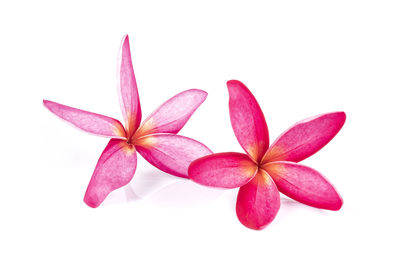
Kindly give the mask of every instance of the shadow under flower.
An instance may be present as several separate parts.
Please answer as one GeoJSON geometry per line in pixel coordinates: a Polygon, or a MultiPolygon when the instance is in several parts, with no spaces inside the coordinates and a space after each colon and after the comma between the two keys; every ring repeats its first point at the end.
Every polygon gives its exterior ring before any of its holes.
{"type": "Polygon", "coordinates": [[[135,174],[135,175],[129,184],[110,193],[101,206],[108,206],[116,204],[120,204],[133,202],[137,202],[152,195],[154,193],[164,188],[169,185],[177,182],[178,181],[182,181],[182,179],[175,177],[158,170],[138,169],[135,174]]]}
{"type": "Polygon", "coordinates": [[[161,207],[172,207],[187,208],[201,205],[207,203],[212,203],[226,191],[224,190],[211,188],[203,186],[196,184],[190,180],[186,179],[182,179],[175,182],[164,187],[152,195],[151,199],[148,199],[148,201],[161,207]]]}
{"type": "Polygon", "coordinates": [[[145,199],[149,202],[164,207],[188,207],[205,203],[211,202],[222,194],[224,190],[209,188],[197,184],[188,179],[176,177],[150,167],[145,167],[142,169],[138,169],[132,181],[127,185],[110,193],[110,194],[103,203],[102,206],[135,202],[145,199]]]}
{"type": "Polygon", "coordinates": [[[303,214],[310,213],[322,215],[326,215],[329,213],[325,211],[326,210],[316,208],[303,204],[285,196],[281,194],[281,204],[279,213],[277,215],[277,219],[281,219],[279,220],[282,221],[290,216],[293,216],[297,214],[303,214]]]}

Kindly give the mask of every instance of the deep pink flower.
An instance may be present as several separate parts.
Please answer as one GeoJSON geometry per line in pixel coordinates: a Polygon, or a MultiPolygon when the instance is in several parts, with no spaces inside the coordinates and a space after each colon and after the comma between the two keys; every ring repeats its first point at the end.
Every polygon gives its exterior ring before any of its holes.
{"type": "Polygon", "coordinates": [[[182,136],[176,135],[195,111],[207,97],[207,93],[203,91],[194,89],[185,91],[173,97],[164,103],[158,108],[141,124],[141,110],[136,81],[132,64],[128,36],[125,36],[122,41],[119,57],[118,80],[118,86],[120,97],[120,103],[125,123],[125,127],[116,119],[63,105],[47,100],[43,101],[45,107],[60,118],[65,120],[80,129],[93,134],[112,138],[101,155],[88,186],[84,199],[85,203],[92,207],[98,207],[110,192],[129,183],[135,173],[137,161],[136,150],[148,161],[153,165],[163,171],[176,176],[188,178],[188,166],[193,160],[212,153],[206,146],[195,140],[182,136]]]}
{"type": "Polygon", "coordinates": [[[344,112],[336,112],[319,115],[299,122],[286,131],[269,147],[269,137],[267,125],[262,111],[253,95],[244,84],[238,81],[228,81],[230,118],[234,132],[240,144],[247,154],[229,152],[209,155],[194,161],[189,167],[189,178],[198,183],[207,186],[226,188],[233,188],[240,187],[237,199],[236,208],[237,215],[242,224],[249,228],[261,230],[274,219],[280,207],[280,198],[279,191],[295,200],[314,207],[331,210],[339,210],[343,204],[342,199],[333,186],[317,171],[309,167],[296,163],[315,153],[328,143],[339,131],[342,127],[346,117],[344,112]]]}

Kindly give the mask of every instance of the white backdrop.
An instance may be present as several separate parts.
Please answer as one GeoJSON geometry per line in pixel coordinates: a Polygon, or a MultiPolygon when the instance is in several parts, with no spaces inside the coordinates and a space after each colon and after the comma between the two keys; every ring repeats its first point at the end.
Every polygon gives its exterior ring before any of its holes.
{"type": "Polygon", "coordinates": [[[0,212],[0,268],[341,268],[346,267],[399,268],[399,159],[400,21],[398,1],[303,1],[108,1],[68,1],[62,4],[55,1],[1,1],[0,6],[0,96],[1,127],[0,212]],[[42,106],[43,98],[121,119],[116,88],[116,58],[123,34],[130,34],[133,60],[144,117],[168,98],[183,90],[197,88],[207,91],[210,95],[180,133],[205,143],[215,152],[242,151],[233,133],[228,116],[228,94],[225,84],[228,79],[239,79],[247,85],[259,101],[267,120],[272,140],[295,122],[320,113],[341,110],[347,112],[347,121],[341,132],[320,152],[303,162],[326,175],[343,196],[344,206],[339,212],[329,212],[308,207],[283,196],[281,208],[274,222],[262,231],[248,230],[237,220],[234,209],[237,189],[225,191],[206,188],[161,172],[139,157],[136,174],[129,185],[112,193],[100,208],[93,209],[83,204],[83,196],[97,161],[108,140],[83,133],[60,121],[42,106]]]}

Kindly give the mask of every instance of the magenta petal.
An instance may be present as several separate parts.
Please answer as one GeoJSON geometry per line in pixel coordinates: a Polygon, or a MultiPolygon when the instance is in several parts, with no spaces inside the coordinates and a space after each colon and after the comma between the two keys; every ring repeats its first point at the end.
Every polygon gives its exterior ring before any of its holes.
{"type": "Polygon", "coordinates": [[[137,86],[132,63],[129,43],[129,39],[127,35],[125,35],[122,41],[119,56],[119,61],[117,75],[118,88],[119,92],[121,109],[126,125],[127,132],[131,135],[134,133],[140,124],[141,118],[141,110],[137,86]]]}
{"type": "Polygon", "coordinates": [[[291,162],[279,161],[281,162],[274,162],[266,164],[264,167],[273,179],[281,192],[291,198],[308,205],[319,208],[333,210],[339,210],[343,203],[342,199],[339,194],[326,178],[317,171],[306,166],[291,162]]]}
{"type": "Polygon", "coordinates": [[[257,171],[257,166],[249,158],[246,154],[229,152],[225,153],[219,153],[206,156],[196,160],[189,166],[189,178],[197,183],[208,186],[224,188],[232,188],[241,187],[252,179],[257,171]]]}
{"type": "Polygon", "coordinates": [[[323,147],[337,134],[344,124],[346,117],[345,112],[334,112],[316,116],[297,123],[282,134],[271,146],[263,159],[263,163],[275,161],[289,161],[298,162],[312,155],[318,151],[323,147]]]}
{"type": "Polygon", "coordinates": [[[229,106],[231,123],[235,134],[240,144],[243,148],[256,162],[260,161],[268,148],[269,142],[268,128],[262,111],[256,99],[244,84],[239,81],[233,80],[227,82],[229,93],[229,106]]]}
{"type": "Polygon", "coordinates": [[[254,178],[247,184],[240,188],[237,199],[236,208],[237,216],[241,223],[247,227],[253,229],[260,230],[266,227],[275,217],[280,207],[280,196],[277,188],[272,179],[264,170],[260,169],[254,178]]]}
{"type": "Polygon", "coordinates": [[[76,127],[84,131],[97,135],[108,137],[121,138],[125,138],[125,132],[123,127],[121,123],[117,120],[109,117],[94,113],[74,108],[67,106],[54,102],[46,100],[43,100],[43,105],[53,113],[62,119],[70,123],[76,127]]]}
{"type": "Polygon", "coordinates": [[[89,184],[83,201],[89,206],[95,208],[101,204],[110,192],[123,186],[129,183],[135,173],[137,161],[137,157],[135,149],[133,146],[129,145],[125,141],[117,139],[111,139],[99,159],[89,184]]]}
{"type": "Polygon", "coordinates": [[[212,152],[203,144],[195,140],[186,137],[173,134],[156,134],[145,136],[137,140],[135,143],[137,150],[147,161],[164,172],[177,176],[187,178],[188,176],[188,167],[193,161],[206,155],[212,154],[212,152]]]}
{"type": "Polygon", "coordinates": [[[206,92],[201,90],[191,89],[180,93],[169,99],[159,107],[143,122],[139,130],[138,129],[139,136],[141,136],[153,133],[178,133],[198,107],[203,103],[207,96],[206,92]]]}

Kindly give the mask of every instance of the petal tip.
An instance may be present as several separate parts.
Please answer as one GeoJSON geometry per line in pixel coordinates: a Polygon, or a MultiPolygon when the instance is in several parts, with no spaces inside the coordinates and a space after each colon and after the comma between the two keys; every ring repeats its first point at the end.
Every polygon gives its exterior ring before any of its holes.
{"type": "Polygon", "coordinates": [[[347,116],[345,112],[343,111],[337,112],[338,114],[338,116],[339,114],[342,119],[343,123],[346,121],[347,116]]]}
{"type": "Polygon", "coordinates": [[[123,51],[127,49],[130,49],[129,38],[129,37],[127,34],[123,36],[121,43],[120,49],[120,53],[124,54],[123,53],[123,51]]]}
{"type": "Polygon", "coordinates": [[[325,115],[329,115],[329,114],[335,117],[337,121],[338,123],[339,121],[339,125],[343,126],[346,120],[347,116],[345,112],[343,111],[338,111],[336,112],[328,113],[325,115]]]}
{"type": "Polygon", "coordinates": [[[195,169],[196,165],[198,165],[201,161],[202,160],[208,155],[201,157],[191,162],[188,167],[188,176],[187,178],[194,182],[198,184],[200,184],[196,179],[195,173],[195,169]]]}
{"type": "Polygon", "coordinates": [[[43,102],[42,103],[44,107],[48,109],[48,110],[52,112],[52,108],[58,103],[53,102],[49,100],[43,99],[43,102]]]}
{"type": "Polygon", "coordinates": [[[336,112],[326,113],[329,114],[335,115],[344,120],[346,119],[346,113],[343,111],[334,111],[336,112]]]}
{"type": "Polygon", "coordinates": [[[335,211],[339,211],[342,207],[343,205],[343,201],[342,197],[338,194],[337,193],[338,197],[338,201],[329,208],[329,210],[335,211]]]}
{"type": "Polygon", "coordinates": [[[255,221],[252,221],[246,218],[244,218],[241,216],[242,214],[238,208],[239,207],[236,207],[236,211],[237,217],[241,224],[250,229],[253,230],[259,231],[265,229],[274,219],[269,220],[267,223],[260,224],[255,221]]]}
{"type": "Polygon", "coordinates": [[[259,231],[260,231],[267,227],[269,224],[261,226],[254,226],[250,225],[247,223],[240,221],[242,224],[243,225],[248,228],[252,230],[259,231]]]}
{"type": "Polygon", "coordinates": [[[188,168],[188,178],[194,181],[193,178],[193,169],[195,168],[192,168],[196,165],[196,161],[197,161],[202,158],[204,157],[202,157],[200,158],[195,160],[191,162],[188,168]]]}
{"type": "Polygon", "coordinates": [[[98,199],[93,199],[93,197],[90,197],[85,195],[84,199],[84,203],[90,207],[93,208],[98,208],[101,203],[101,202],[99,203],[98,199]]]}
{"type": "Polygon", "coordinates": [[[226,83],[228,90],[229,94],[232,95],[233,91],[238,88],[245,87],[243,83],[238,80],[230,80],[226,83]]]}
{"type": "Polygon", "coordinates": [[[254,97],[250,91],[245,84],[238,80],[230,80],[226,82],[229,94],[230,101],[231,99],[235,99],[243,93],[250,94],[254,99],[254,97]]]}
{"type": "Polygon", "coordinates": [[[203,90],[197,89],[198,92],[202,94],[200,95],[202,95],[204,99],[206,99],[208,95],[208,92],[207,92],[203,90]]]}
{"type": "Polygon", "coordinates": [[[48,103],[51,102],[45,99],[43,99],[42,103],[47,109],[48,105],[48,103]]]}
{"type": "Polygon", "coordinates": [[[238,80],[228,80],[230,81],[226,81],[228,82],[226,83],[228,87],[233,86],[239,85],[243,85],[243,83],[238,80]]]}
{"type": "Polygon", "coordinates": [[[208,94],[206,91],[199,89],[192,89],[187,91],[196,92],[202,100],[204,102],[205,99],[207,98],[208,94]]]}
{"type": "Polygon", "coordinates": [[[339,132],[342,127],[344,126],[347,116],[345,112],[343,111],[338,111],[336,112],[332,112],[331,115],[335,115],[334,116],[336,119],[338,130],[337,132],[339,132]]]}

